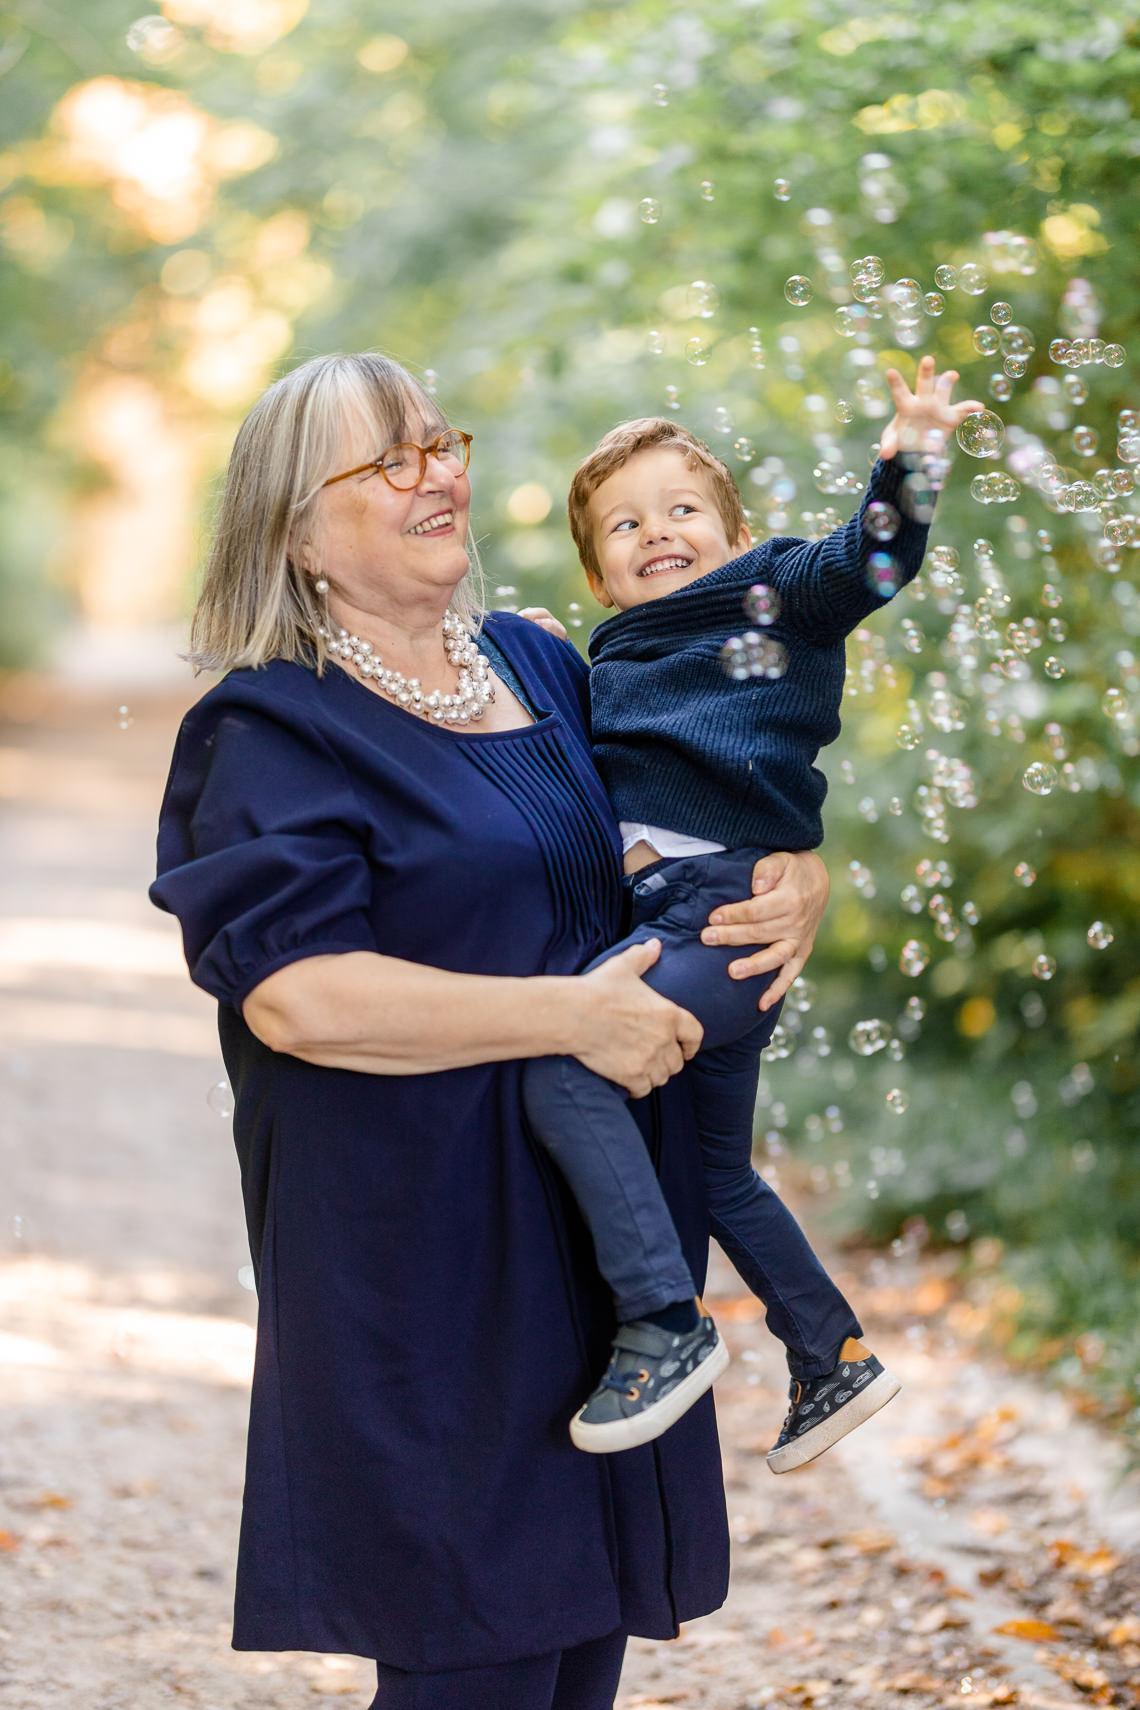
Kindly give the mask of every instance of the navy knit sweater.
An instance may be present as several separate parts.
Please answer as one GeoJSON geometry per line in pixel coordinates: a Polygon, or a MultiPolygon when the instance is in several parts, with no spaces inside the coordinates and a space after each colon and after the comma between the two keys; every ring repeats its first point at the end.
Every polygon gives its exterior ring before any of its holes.
{"type": "Polygon", "coordinates": [[[867,559],[875,550],[889,550],[900,586],[918,574],[929,528],[910,517],[903,482],[917,460],[901,455],[875,464],[856,517],[818,543],[787,537],[772,538],[684,587],[612,616],[593,631],[589,641],[592,730],[595,758],[619,820],[645,822],[733,847],[750,846],[800,850],[820,845],[826,779],[814,763],[820,750],[840,733],[839,711],[845,675],[845,638],[860,622],[887,603],[868,580],[867,559]],[[780,597],[780,617],[764,632],[784,647],[788,666],[781,678],[732,680],[719,659],[724,641],[753,627],[741,604],[749,587],[767,583],[780,597]],[[863,525],[868,504],[887,500],[901,513],[898,534],[886,544],[874,540],[863,525]]]}

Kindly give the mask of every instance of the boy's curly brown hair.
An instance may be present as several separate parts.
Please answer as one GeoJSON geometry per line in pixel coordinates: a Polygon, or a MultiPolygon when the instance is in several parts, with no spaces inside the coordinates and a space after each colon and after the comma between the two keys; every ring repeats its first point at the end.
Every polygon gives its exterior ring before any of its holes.
{"type": "Polygon", "coordinates": [[[746,521],[740,496],[731,472],[706,444],[677,422],[658,417],[636,419],[621,423],[608,432],[575,471],[568,495],[569,526],[586,574],[601,579],[589,511],[589,500],[598,487],[640,451],[660,447],[675,448],[683,453],[689,469],[706,471],[712,496],[730,542],[735,541],[746,521]]]}

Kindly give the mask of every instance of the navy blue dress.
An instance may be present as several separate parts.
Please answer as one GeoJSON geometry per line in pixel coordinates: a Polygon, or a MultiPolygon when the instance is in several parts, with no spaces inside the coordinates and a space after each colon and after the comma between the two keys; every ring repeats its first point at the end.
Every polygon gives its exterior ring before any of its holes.
{"type": "MultiPolygon", "coordinates": [[[[489,1665],[578,1644],[618,1628],[659,1639],[724,1601],[728,1574],[727,1525],[714,1413],[708,1395],[657,1443],[610,1457],[585,1456],[570,1444],[567,1421],[604,1368],[613,1327],[611,1302],[575,1204],[523,1121],[520,1061],[393,1077],[316,1066],[266,1048],[244,1024],[239,1004],[271,972],[310,954],[368,950],[462,972],[515,976],[576,972],[621,931],[620,837],[589,752],[587,667],[573,648],[510,613],[485,622],[540,715],[533,725],[502,732],[444,730],[398,708],[331,663],[322,679],[300,663],[233,672],[203,696],[181,724],[161,815],[154,902],[179,917],[192,978],[218,999],[221,1047],[236,1099],[234,1129],[258,1293],[258,1321],[233,1637],[234,1648],[356,1653],[410,1671],[489,1665]]],[[[707,1219],[685,1074],[633,1108],[654,1156],[698,1287],[707,1263],[707,1219]]]]}

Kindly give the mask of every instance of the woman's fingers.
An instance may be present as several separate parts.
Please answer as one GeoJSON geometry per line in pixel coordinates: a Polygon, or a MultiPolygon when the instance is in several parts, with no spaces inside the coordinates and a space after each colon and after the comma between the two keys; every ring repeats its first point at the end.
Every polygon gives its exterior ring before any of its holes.
{"type": "Polygon", "coordinates": [[[760,1001],[758,1007],[761,1012],[765,1012],[773,1007],[786,993],[803,968],[806,958],[794,956],[787,961],[782,971],[767,989],[760,1001]]]}
{"type": "Polygon", "coordinates": [[[796,940],[783,938],[747,957],[738,959],[729,964],[729,972],[733,978],[748,978],[772,972],[785,964],[789,957],[796,954],[798,947],[796,940]]]}

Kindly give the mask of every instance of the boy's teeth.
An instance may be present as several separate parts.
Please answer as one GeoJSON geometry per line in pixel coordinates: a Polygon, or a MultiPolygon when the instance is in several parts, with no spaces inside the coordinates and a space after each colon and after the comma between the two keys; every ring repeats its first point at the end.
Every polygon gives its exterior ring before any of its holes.
{"type": "Polygon", "coordinates": [[[690,561],[680,557],[673,558],[656,561],[642,569],[638,574],[643,576],[650,575],[656,572],[671,569],[685,569],[689,567],[690,561]]]}
{"type": "Polygon", "coordinates": [[[437,529],[450,525],[453,520],[453,513],[448,512],[436,516],[413,528],[409,532],[419,534],[433,532],[437,529]]]}

